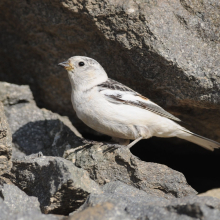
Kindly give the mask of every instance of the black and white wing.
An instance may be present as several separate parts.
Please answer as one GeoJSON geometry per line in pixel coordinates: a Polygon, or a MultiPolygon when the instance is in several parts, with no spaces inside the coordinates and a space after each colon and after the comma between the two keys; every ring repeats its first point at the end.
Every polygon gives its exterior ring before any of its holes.
{"type": "Polygon", "coordinates": [[[103,94],[106,99],[111,102],[117,104],[122,104],[131,105],[137,107],[142,108],[155,113],[161,116],[177,121],[181,121],[181,120],[169,113],[159,106],[145,97],[136,92],[128,87],[114,80],[110,79],[107,80],[107,81],[103,83],[98,85],[98,91],[102,94],[103,94]]]}

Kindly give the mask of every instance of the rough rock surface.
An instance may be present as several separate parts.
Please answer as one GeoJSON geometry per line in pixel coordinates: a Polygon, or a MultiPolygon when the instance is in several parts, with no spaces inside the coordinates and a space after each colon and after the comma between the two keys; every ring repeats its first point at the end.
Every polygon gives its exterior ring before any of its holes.
{"type": "Polygon", "coordinates": [[[62,1],[38,0],[19,0],[12,4],[6,0],[2,0],[0,4],[0,10],[5,12],[0,15],[0,25],[1,29],[0,40],[1,44],[0,51],[0,80],[30,85],[39,104],[57,112],[64,114],[73,115],[70,100],[70,87],[66,72],[58,67],[57,63],[64,60],[73,55],[86,55],[94,58],[100,62],[108,72],[109,76],[131,87],[189,122],[196,132],[220,141],[218,135],[220,130],[219,115],[220,98],[219,38],[220,33],[219,0],[207,1],[209,0],[197,1],[184,0],[174,1],[170,0],[158,1],[131,0],[127,1],[115,0],[67,0],[62,1]]]}
{"type": "Polygon", "coordinates": [[[21,103],[34,103],[34,99],[31,91],[28,85],[22,85],[20,86],[15,84],[11,84],[6,82],[0,82],[0,100],[3,104],[5,106],[10,106],[15,105],[21,103]]]}
{"type": "Polygon", "coordinates": [[[199,194],[199,196],[209,196],[214,197],[220,199],[220,189],[219,188],[217,189],[213,189],[209,190],[206,192],[199,194]]]}
{"type": "Polygon", "coordinates": [[[86,200],[87,196],[91,193],[100,193],[102,192],[100,188],[94,181],[89,178],[89,174],[84,170],[76,167],[69,161],[62,158],[56,157],[46,157],[39,154],[34,154],[24,158],[23,160],[14,160],[12,169],[11,174],[7,176],[10,180],[29,195],[37,197],[40,203],[41,209],[43,213],[48,213],[63,214],[65,215],[74,210],[78,208],[86,200]]]}
{"type": "Polygon", "coordinates": [[[50,220],[56,220],[61,219],[57,217],[52,215],[46,215],[42,214],[40,209],[40,205],[37,198],[28,196],[28,195],[12,184],[2,184],[0,187],[0,208],[1,210],[0,215],[0,219],[3,220],[26,220],[30,219],[37,220],[41,219],[50,220]]]}
{"type": "Polygon", "coordinates": [[[83,143],[78,136],[82,136],[78,132],[72,125],[67,117],[63,117],[59,115],[45,109],[39,109],[36,105],[33,99],[33,96],[28,86],[20,86],[3,82],[0,82],[0,101],[4,102],[4,107],[8,122],[10,126],[12,132],[13,142],[13,158],[20,158],[26,155],[42,151],[44,155],[59,156],[63,156],[64,149],[65,150],[83,143]]]}
{"type": "Polygon", "coordinates": [[[70,217],[66,220],[103,220],[107,219],[116,220],[130,220],[134,219],[130,217],[124,210],[119,208],[116,204],[109,202],[104,202],[101,204],[95,205],[91,207],[89,207],[82,211],[75,213],[70,217]]]}
{"type": "Polygon", "coordinates": [[[12,141],[11,132],[9,126],[7,122],[7,119],[4,112],[4,108],[0,99],[0,175],[4,174],[5,172],[9,171],[12,165],[11,159],[12,151],[12,141]]]}
{"type": "MultiPolygon", "coordinates": [[[[85,216],[89,213],[94,213],[104,212],[103,215],[106,214],[114,216],[112,210],[108,209],[103,211],[103,207],[107,204],[112,207],[117,206],[119,213],[123,211],[132,219],[167,220],[195,220],[199,219],[208,220],[217,220],[220,216],[220,200],[209,197],[201,197],[193,196],[177,199],[167,200],[163,198],[154,197],[140,190],[138,190],[132,187],[119,182],[113,182],[105,185],[103,188],[104,193],[98,195],[90,194],[86,202],[80,208],[78,211],[73,213],[70,219],[75,220],[79,219],[79,216],[85,216]]],[[[92,217],[87,219],[93,219],[92,217]]]]}
{"type": "Polygon", "coordinates": [[[195,195],[196,191],[188,185],[185,178],[183,174],[169,168],[167,166],[154,163],[144,162],[138,159],[138,158],[131,154],[130,150],[116,145],[105,145],[98,143],[94,143],[85,145],[80,149],[73,149],[67,150],[64,154],[64,158],[68,159],[73,162],[76,166],[84,169],[88,171],[91,178],[97,182],[98,184],[103,185],[109,182],[119,180],[129,185],[132,185],[152,195],[166,198],[181,197],[191,195],[195,195]]]}

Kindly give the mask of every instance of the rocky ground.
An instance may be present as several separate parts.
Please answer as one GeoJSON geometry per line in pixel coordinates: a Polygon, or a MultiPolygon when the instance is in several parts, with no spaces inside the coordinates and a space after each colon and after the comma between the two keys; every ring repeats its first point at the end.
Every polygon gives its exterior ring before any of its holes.
{"type": "Polygon", "coordinates": [[[217,189],[197,197],[197,191],[201,192],[220,187],[219,167],[220,150],[209,152],[190,143],[174,139],[153,139],[141,141],[130,151],[108,142],[106,138],[88,128],[79,121],[73,111],[70,100],[70,86],[66,72],[56,65],[74,55],[88,56],[95,59],[103,66],[110,77],[121,82],[144,95],[184,121],[184,126],[197,133],[220,142],[220,69],[219,65],[220,5],[218,0],[209,1],[171,0],[59,0],[17,0],[12,3],[7,0],[0,0],[0,7],[0,92],[0,219],[34,220],[41,219],[87,219],[153,219],[174,219],[193,220],[220,219],[220,202],[217,189]]]}
{"type": "Polygon", "coordinates": [[[125,148],[121,146],[112,144],[85,140],[80,135],[67,118],[54,113],[48,110],[38,108],[35,103],[31,92],[28,86],[22,86],[1,82],[0,87],[0,121],[0,136],[1,156],[0,165],[1,169],[0,186],[0,219],[65,219],[72,220],[83,219],[87,220],[94,219],[130,219],[181,219],[185,220],[202,219],[220,219],[220,200],[212,197],[197,196],[197,192],[188,184],[183,174],[164,165],[142,161],[125,148]]]}

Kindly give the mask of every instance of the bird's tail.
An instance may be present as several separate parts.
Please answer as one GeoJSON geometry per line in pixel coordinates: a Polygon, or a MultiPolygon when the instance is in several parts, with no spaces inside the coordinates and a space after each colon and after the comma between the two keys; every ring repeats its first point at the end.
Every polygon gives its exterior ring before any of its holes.
{"type": "Polygon", "coordinates": [[[179,134],[178,137],[182,139],[184,139],[191,142],[201,146],[202,147],[208,150],[214,151],[212,150],[219,148],[220,148],[220,143],[217,142],[204,137],[197,134],[191,132],[185,129],[182,129],[183,133],[179,134]]]}

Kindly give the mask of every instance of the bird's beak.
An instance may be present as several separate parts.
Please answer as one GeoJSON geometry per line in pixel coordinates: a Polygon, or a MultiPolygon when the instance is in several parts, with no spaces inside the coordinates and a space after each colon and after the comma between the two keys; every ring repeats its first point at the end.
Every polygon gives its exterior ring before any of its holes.
{"type": "Polygon", "coordinates": [[[70,62],[69,61],[65,61],[58,64],[58,65],[62,66],[67,70],[71,70],[75,68],[70,64],[70,62]]]}

